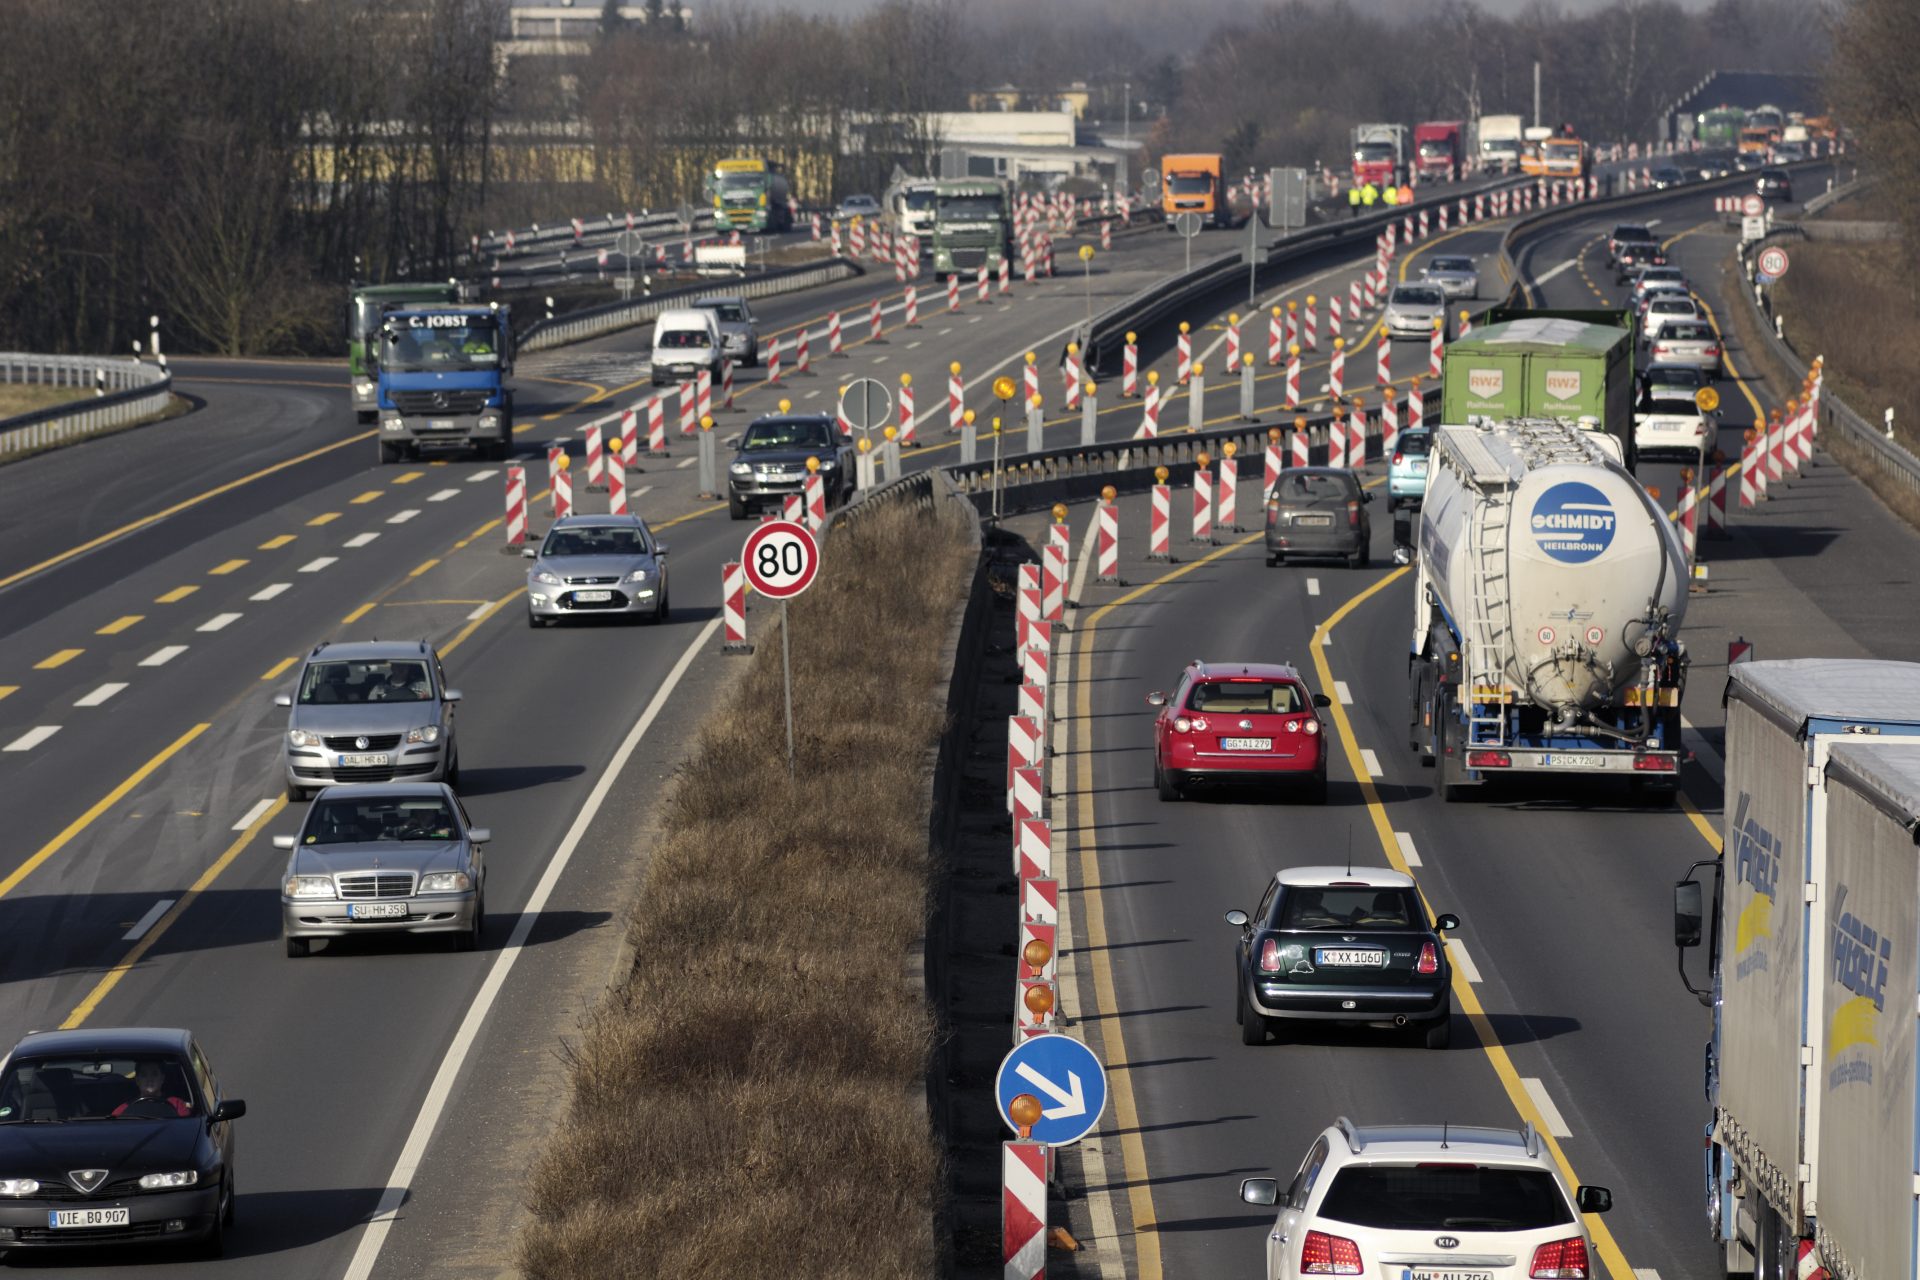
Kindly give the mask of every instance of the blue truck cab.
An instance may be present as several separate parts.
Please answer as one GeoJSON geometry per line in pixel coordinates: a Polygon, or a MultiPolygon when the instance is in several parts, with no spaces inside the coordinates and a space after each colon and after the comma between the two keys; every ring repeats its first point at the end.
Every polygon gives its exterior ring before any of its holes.
{"type": "Polygon", "coordinates": [[[472,447],[483,460],[505,459],[513,433],[512,390],[508,385],[514,354],[509,308],[494,303],[485,305],[425,305],[396,308],[385,313],[370,354],[376,365],[380,461],[390,463],[432,452],[472,447]]]}

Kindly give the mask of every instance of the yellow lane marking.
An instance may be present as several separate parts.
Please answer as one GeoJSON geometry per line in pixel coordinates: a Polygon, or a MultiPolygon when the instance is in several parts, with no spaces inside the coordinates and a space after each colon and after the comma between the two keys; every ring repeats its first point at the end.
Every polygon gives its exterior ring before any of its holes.
{"type": "Polygon", "coordinates": [[[364,492],[350,500],[351,504],[357,505],[369,503],[378,499],[382,496],[381,491],[374,490],[364,492]]]}
{"type": "MultiPolygon", "coordinates": [[[[1580,1180],[1523,1083],[1504,1044],[1500,1041],[1474,991],[1456,967],[1451,980],[1455,1002],[1474,1027],[1480,1045],[1516,1112],[1532,1125],[1570,1183],[1578,1185],[1580,1180]]],[[[1412,875],[1394,835],[1391,822],[1362,756],[1355,731],[1342,703],[1335,698],[1330,708],[1350,772],[1355,778],[1385,857],[1395,870],[1412,875]]],[[[1412,571],[1405,566],[1394,570],[1346,601],[1315,629],[1309,649],[1322,689],[1331,689],[1335,681],[1324,650],[1333,629],[1358,606],[1412,571]]],[[[1635,1274],[1604,1221],[1596,1215],[1584,1215],[1588,1232],[1614,1280],[1635,1280],[1635,1274]]],[[[1431,901],[1425,903],[1431,915],[1431,901]]]]}
{"type": "Polygon", "coordinates": [[[144,619],[144,615],[125,615],[98,629],[95,634],[100,635],[113,635],[121,633],[144,619]]]}
{"type": "Polygon", "coordinates": [[[54,669],[64,665],[85,651],[80,648],[67,648],[58,651],[34,665],[34,670],[45,670],[54,669]]]}
{"type": "Polygon", "coordinates": [[[1702,813],[1683,790],[1678,796],[1679,805],[1696,831],[1717,854],[1724,850],[1721,836],[1708,817],[1702,813]]]}
{"type": "Polygon", "coordinates": [[[261,681],[272,681],[284,673],[300,659],[296,657],[288,657],[279,661],[261,676],[261,681]]]}
{"type": "Polygon", "coordinates": [[[524,587],[520,587],[491,602],[487,610],[471,620],[445,645],[440,647],[439,652],[443,657],[456,649],[475,633],[480,626],[493,617],[506,605],[524,593],[524,587]]]}
{"type": "Polygon", "coordinates": [[[606,398],[609,394],[607,389],[596,383],[580,380],[533,377],[529,380],[545,382],[556,385],[578,386],[589,388],[592,393],[559,410],[541,416],[541,421],[552,421],[569,413],[575,412],[606,398]]]}
{"type": "Polygon", "coordinates": [[[438,558],[431,558],[409,572],[409,577],[418,577],[429,571],[441,562],[438,558]]]}
{"type": "Polygon", "coordinates": [[[223,576],[231,574],[249,563],[247,559],[231,559],[210,570],[210,575],[217,576],[223,576]]]}
{"type": "Polygon", "coordinates": [[[1663,250],[1670,249],[1673,244],[1682,239],[1703,230],[1716,228],[1720,225],[1717,219],[1698,223],[1678,233],[1664,241],[1662,245],[1663,250]]]}
{"type": "Polygon", "coordinates": [[[1,589],[63,563],[68,560],[164,520],[211,499],[273,474],[374,436],[376,432],[368,431],[296,456],[202,492],[150,515],[135,520],[0,579],[1,589]]]}
{"type": "Polygon", "coordinates": [[[290,534],[282,534],[268,540],[259,545],[259,550],[273,550],[287,545],[295,541],[297,536],[290,534]]]}
{"type": "Polygon", "coordinates": [[[369,602],[358,607],[342,619],[342,625],[349,625],[359,620],[376,607],[375,603],[369,602]]]}
{"type": "Polygon", "coordinates": [[[323,526],[339,518],[340,512],[326,512],[306,521],[307,527],[318,527],[323,526]]]}
{"type": "Polygon", "coordinates": [[[1706,301],[1696,295],[1696,300],[1714,331],[1719,342],[1726,376],[1732,381],[1749,404],[1754,414],[1756,424],[1765,423],[1767,415],[1751,388],[1747,379],[1741,376],[1728,353],[1728,345],[1714,311],[1706,301]]]}
{"type": "Polygon", "coordinates": [[[493,603],[483,599],[464,599],[437,598],[382,602],[384,607],[390,608],[401,607],[440,607],[463,606],[469,607],[493,603]]]}
{"type": "Polygon", "coordinates": [[[176,603],[188,597],[199,589],[197,585],[185,585],[176,588],[156,598],[155,603],[176,603]]]}
{"type": "Polygon", "coordinates": [[[56,854],[101,816],[176,754],[212,726],[205,722],[195,726],[136,770],[78,817],[0,881],[0,897],[4,897],[19,885],[29,874],[56,854]]]}
{"type": "Polygon", "coordinates": [[[274,820],[286,809],[288,802],[283,794],[233,840],[223,853],[203,872],[165,915],[136,943],[117,964],[100,978],[86,996],[60,1024],[60,1029],[69,1030],[81,1026],[97,1009],[102,1000],[107,996],[193,903],[232,863],[266,825],[274,820]]]}
{"type": "Polygon", "coordinates": [[[416,481],[422,477],[425,473],[421,471],[408,471],[395,476],[390,483],[394,485],[405,485],[416,481]]]}
{"type": "Polygon", "coordinates": [[[19,686],[11,685],[0,685],[0,699],[3,699],[13,693],[18,691],[19,686]]]}
{"type": "MultiPolygon", "coordinates": [[[[1082,896],[1077,900],[1085,921],[1097,1006],[1110,1013],[1120,1012],[1109,956],[1099,867],[1092,768],[1091,664],[1098,625],[1113,610],[1137,600],[1154,589],[1264,538],[1264,532],[1245,537],[1178,567],[1104,605],[1079,626],[1074,637],[1074,663],[1087,665],[1074,673],[1077,737],[1073,794],[1084,810],[1076,864],[1082,896]]],[[[1162,1275],[1159,1240],[1137,1104],[1133,1096],[1121,1018],[1111,1018],[1102,1030],[1114,1120],[1118,1128],[1140,1280],[1157,1280],[1162,1275]]]]}

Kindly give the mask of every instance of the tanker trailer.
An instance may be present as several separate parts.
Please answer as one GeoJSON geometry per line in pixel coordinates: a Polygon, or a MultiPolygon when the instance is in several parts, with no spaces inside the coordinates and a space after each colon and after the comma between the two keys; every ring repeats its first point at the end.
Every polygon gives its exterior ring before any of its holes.
{"type": "Polygon", "coordinates": [[[1472,787],[1508,774],[1607,774],[1630,780],[1635,796],[1651,804],[1670,803],[1677,791],[1681,746],[1680,702],[1689,659],[1678,635],[1687,600],[1687,565],[1672,525],[1620,460],[1618,441],[1574,423],[1530,418],[1441,427],[1435,434],[1417,540],[1419,563],[1410,656],[1410,745],[1437,769],[1436,788],[1448,802],[1464,799],[1472,787]]]}

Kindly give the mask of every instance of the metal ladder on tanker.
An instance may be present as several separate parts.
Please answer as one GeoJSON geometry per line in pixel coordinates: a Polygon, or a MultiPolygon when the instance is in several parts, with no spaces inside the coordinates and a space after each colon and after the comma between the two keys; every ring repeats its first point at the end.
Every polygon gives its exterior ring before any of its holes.
{"type": "Polygon", "coordinates": [[[1468,742],[1473,745],[1505,746],[1507,722],[1504,699],[1486,703],[1484,691],[1504,691],[1509,618],[1507,571],[1507,516],[1511,493],[1488,494],[1476,507],[1473,532],[1473,574],[1466,642],[1468,742]]]}

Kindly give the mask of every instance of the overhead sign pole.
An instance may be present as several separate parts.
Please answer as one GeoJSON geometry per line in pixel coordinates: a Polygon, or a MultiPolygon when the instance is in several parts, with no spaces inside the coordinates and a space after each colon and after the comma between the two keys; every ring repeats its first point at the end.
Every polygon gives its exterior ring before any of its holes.
{"type": "Polygon", "coordinates": [[[819,544],[805,524],[783,520],[764,523],[749,534],[742,551],[742,567],[752,588],[763,595],[781,602],[781,631],[787,758],[790,780],[796,775],[793,717],[788,601],[810,587],[818,573],[820,557],[819,544]]]}

